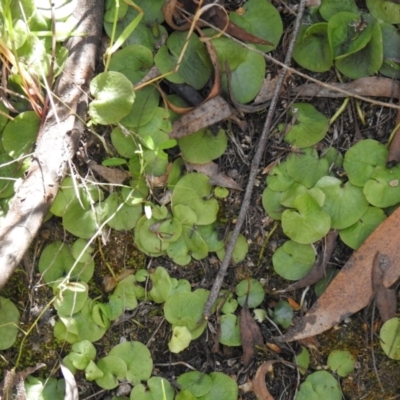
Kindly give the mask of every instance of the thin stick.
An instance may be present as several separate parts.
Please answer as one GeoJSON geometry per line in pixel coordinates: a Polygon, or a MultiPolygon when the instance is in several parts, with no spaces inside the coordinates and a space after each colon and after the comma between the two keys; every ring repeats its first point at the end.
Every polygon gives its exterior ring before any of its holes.
{"type": "Polygon", "coordinates": [[[298,11],[292,36],[285,59],[274,93],[256,152],[252,162],[247,186],[239,216],[226,250],[225,256],[218,273],[203,311],[204,318],[208,319],[211,314],[211,310],[217,298],[229,265],[234,248],[242,226],[245,220],[250,203],[252,193],[259,166],[269,135],[276,107],[279,99],[280,91],[282,86],[290,63],[294,45],[304,11],[305,5],[305,0],[301,0],[298,11]]]}

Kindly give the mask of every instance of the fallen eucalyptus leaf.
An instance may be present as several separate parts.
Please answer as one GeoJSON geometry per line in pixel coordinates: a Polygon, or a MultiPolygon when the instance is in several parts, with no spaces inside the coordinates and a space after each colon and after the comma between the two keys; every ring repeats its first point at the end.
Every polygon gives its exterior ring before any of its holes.
{"type": "Polygon", "coordinates": [[[375,257],[378,252],[387,257],[388,265],[382,280],[384,287],[389,288],[400,278],[400,267],[398,261],[400,257],[399,234],[398,227],[400,223],[400,207],[388,217],[366,240],[362,246],[356,251],[317,301],[304,317],[279,340],[288,341],[298,340],[317,335],[329,329],[347,317],[355,313],[368,305],[374,295],[372,283],[372,270],[375,257]]]}

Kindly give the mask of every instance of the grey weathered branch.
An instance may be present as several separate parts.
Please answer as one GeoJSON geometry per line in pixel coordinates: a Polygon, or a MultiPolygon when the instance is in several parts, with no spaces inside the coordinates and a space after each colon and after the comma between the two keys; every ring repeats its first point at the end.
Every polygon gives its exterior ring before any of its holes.
{"type": "Polygon", "coordinates": [[[77,31],[83,36],[76,36],[69,39],[66,45],[70,53],[63,72],[58,79],[53,92],[54,105],[50,105],[50,109],[39,135],[38,143],[25,179],[16,192],[7,215],[0,229],[0,289],[3,288],[22,258],[38,231],[57,193],[61,182],[67,172],[69,163],[76,152],[79,142],[80,134],[83,130],[88,106],[88,89],[90,81],[94,74],[97,51],[101,35],[104,4],[104,0],[79,0],[74,15],[77,22],[77,31]]]}

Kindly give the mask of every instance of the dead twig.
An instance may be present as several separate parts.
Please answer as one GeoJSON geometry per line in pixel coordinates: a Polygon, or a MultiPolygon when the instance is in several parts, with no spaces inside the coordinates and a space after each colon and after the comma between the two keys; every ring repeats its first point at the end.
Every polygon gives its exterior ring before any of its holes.
{"type": "Polygon", "coordinates": [[[275,111],[279,98],[281,88],[288,70],[288,66],[290,63],[294,45],[304,11],[305,5],[305,0],[301,0],[292,36],[285,59],[285,61],[282,65],[283,68],[280,74],[271,103],[255,155],[252,162],[247,186],[239,216],[230,240],[227,246],[225,256],[218,273],[203,311],[203,315],[207,320],[211,313],[212,307],[217,299],[220,290],[225,276],[230,263],[233,251],[242,226],[245,220],[250,203],[253,189],[260,163],[270,131],[275,111]]]}

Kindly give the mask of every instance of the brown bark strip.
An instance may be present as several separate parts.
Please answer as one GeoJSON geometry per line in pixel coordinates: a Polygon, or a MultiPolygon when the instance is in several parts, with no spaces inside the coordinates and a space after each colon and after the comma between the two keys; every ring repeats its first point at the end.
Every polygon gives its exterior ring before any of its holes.
{"type": "Polygon", "coordinates": [[[69,56],[64,70],[55,85],[54,94],[55,110],[51,109],[47,116],[39,138],[30,168],[27,172],[25,181],[21,185],[16,192],[8,213],[0,229],[0,290],[5,285],[25,253],[40,227],[57,193],[60,183],[66,174],[69,162],[76,152],[79,142],[79,136],[84,128],[84,122],[88,105],[88,98],[87,94],[89,83],[94,73],[97,50],[101,36],[104,0],[79,0],[73,15],[77,22],[77,31],[84,35],[68,39],[67,45],[69,56]]]}

